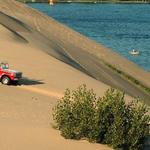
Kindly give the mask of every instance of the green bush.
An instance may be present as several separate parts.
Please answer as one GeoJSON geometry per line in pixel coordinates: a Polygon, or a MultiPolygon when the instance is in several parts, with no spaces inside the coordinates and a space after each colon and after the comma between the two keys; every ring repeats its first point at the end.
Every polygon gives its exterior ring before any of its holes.
{"type": "Polygon", "coordinates": [[[149,135],[149,128],[148,124],[150,120],[150,116],[146,114],[148,110],[146,106],[136,100],[128,104],[125,103],[124,97],[124,93],[120,92],[116,90],[112,89],[107,90],[105,94],[102,98],[96,96],[96,95],[92,89],[88,90],[85,84],[77,88],[77,90],[70,91],[69,89],[66,90],[63,98],[58,103],[54,108],[53,117],[57,127],[61,132],[62,136],[66,138],[73,139],[86,139],[93,142],[102,143],[110,145],[117,149],[129,149],[136,150],[140,149],[143,145],[143,141],[145,137],[149,135]]]}
{"type": "Polygon", "coordinates": [[[59,101],[57,105],[54,109],[54,120],[56,121],[58,129],[60,130],[62,135],[66,138],[75,139],[87,138],[92,140],[95,137],[90,137],[94,135],[94,132],[92,135],[93,130],[95,130],[95,123],[93,123],[97,120],[95,119],[96,109],[96,94],[92,91],[94,90],[87,90],[85,84],[84,86],[80,86],[77,90],[72,92],[68,89],[65,92],[64,96],[61,101],[59,101]]]}

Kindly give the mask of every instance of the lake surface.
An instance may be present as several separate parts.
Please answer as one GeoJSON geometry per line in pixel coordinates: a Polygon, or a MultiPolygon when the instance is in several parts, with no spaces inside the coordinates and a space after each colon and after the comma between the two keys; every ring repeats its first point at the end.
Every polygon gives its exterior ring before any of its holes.
{"type": "Polygon", "coordinates": [[[70,27],[84,35],[89,37],[97,42],[102,44],[106,47],[110,48],[118,53],[142,67],[144,69],[150,72],[150,5],[146,4],[78,4],[71,3],[67,4],[56,4],[52,6],[42,3],[37,3],[35,4],[29,4],[29,6],[33,7],[54,18],[60,22],[70,27]],[[129,53],[132,49],[136,49],[140,51],[140,55],[136,56],[129,55],[129,53]]]}

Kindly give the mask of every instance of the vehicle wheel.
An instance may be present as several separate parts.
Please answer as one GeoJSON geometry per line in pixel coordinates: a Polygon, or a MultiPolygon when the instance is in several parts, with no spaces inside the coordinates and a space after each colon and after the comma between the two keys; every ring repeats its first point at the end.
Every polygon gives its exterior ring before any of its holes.
{"type": "Polygon", "coordinates": [[[9,77],[5,76],[4,76],[1,81],[3,83],[1,84],[8,85],[9,85],[11,80],[10,79],[9,77]]]}

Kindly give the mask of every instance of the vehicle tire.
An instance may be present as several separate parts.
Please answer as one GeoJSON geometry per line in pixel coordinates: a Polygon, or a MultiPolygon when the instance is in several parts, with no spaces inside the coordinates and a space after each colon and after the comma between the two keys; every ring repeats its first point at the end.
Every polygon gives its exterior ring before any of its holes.
{"type": "Polygon", "coordinates": [[[11,80],[10,79],[9,77],[5,76],[4,76],[1,81],[3,83],[1,84],[8,85],[9,85],[11,80]]]}

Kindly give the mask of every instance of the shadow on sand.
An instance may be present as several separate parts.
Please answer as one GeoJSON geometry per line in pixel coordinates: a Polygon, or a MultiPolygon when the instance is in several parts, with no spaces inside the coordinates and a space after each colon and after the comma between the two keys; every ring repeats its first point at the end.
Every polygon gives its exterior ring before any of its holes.
{"type": "Polygon", "coordinates": [[[41,80],[30,79],[26,77],[24,77],[18,82],[20,83],[13,83],[12,85],[20,86],[23,85],[34,85],[43,84],[45,83],[41,80]]]}

